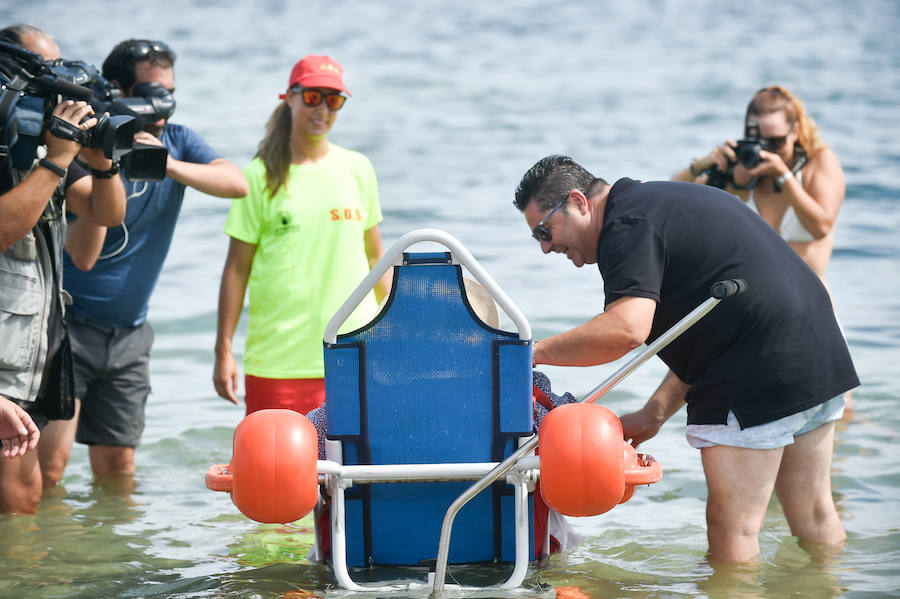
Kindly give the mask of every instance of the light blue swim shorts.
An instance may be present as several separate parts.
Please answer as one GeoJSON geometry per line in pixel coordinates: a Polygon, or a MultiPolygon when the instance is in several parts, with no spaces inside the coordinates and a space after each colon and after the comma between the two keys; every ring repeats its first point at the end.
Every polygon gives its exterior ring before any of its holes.
{"type": "Polygon", "coordinates": [[[736,417],[733,412],[729,410],[726,424],[710,425],[687,425],[686,437],[690,445],[696,449],[720,445],[757,449],[774,449],[792,444],[795,437],[811,431],[828,422],[839,419],[843,416],[846,401],[843,394],[820,405],[769,423],[741,429],[736,417]]]}

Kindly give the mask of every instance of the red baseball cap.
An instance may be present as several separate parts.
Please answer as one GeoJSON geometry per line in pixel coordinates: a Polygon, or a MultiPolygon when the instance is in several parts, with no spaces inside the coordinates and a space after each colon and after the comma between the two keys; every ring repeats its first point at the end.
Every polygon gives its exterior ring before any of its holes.
{"type": "MultiPolygon", "coordinates": [[[[328,56],[312,55],[307,55],[295,64],[291,72],[288,84],[288,89],[298,84],[303,87],[319,87],[335,89],[353,96],[342,81],[343,70],[339,63],[328,56]]],[[[284,98],[285,94],[281,94],[280,98],[284,98]]]]}

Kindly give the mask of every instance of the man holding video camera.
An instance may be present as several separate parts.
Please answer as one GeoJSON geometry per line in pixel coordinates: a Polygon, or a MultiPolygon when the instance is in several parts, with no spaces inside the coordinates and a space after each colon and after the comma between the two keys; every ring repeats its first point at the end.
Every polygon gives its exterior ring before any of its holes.
{"type": "MultiPolygon", "coordinates": [[[[59,99],[60,90],[47,88],[40,97],[30,84],[33,78],[29,67],[45,67],[40,55],[18,50],[15,45],[3,48],[2,151],[0,155],[0,406],[7,417],[3,437],[3,456],[11,459],[0,460],[0,513],[35,513],[42,494],[42,478],[37,455],[31,451],[48,419],[55,416],[49,406],[38,399],[52,395],[50,389],[60,385],[49,372],[65,338],[63,320],[67,299],[61,281],[63,247],[66,242],[65,204],[72,181],[80,177],[67,177],[69,169],[82,147],[85,132],[96,125],[92,107],[84,101],[59,99]],[[27,111],[29,98],[52,112],[27,111]]],[[[124,212],[124,192],[120,179],[111,177],[98,193],[80,197],[79,212],[91,221],[98,214],[124,212]]],[[[89,168],[102,176],[111,166],[101,151],[84,152],[89,168]]],[[[44,85],[53,85],[53,78],[45,76],[44,85]]]]}
{"type": "MultiPolygon", "coordinates": [[[[75,440],[88,445],[90,460],[95,477],[111,478],[130,477],[134,471],[134,448],[139,442],[144,426],[145,405],[150,392],[149,357],[154,333],[146,320],[149,300],[168,252],[187,186],[225,199],[245,196],[249,190],[241,172],[234,164],[218,155],[194,130],[167,121],[174,108],[174,52],[163,42],[131,38],[116,45],[103,64],[103,77],[115,85],[132,108],[141,111],[136,98],[144,98],[149,106],[165,98],[170,110],[145,117],[143,129],[133,139],[143,145],[167,149],[164,179],[136,181],[124,170],[128,198],[127,213],[121,227],[95,229],[103,247],[99,261],[90,272],[80,272],[67,256],[65,264],[66,287],[74,301],[67,314],[74,356],[76,397],[82,399],[75,440]]],[[[60,447],[52,459],[58,468],[64,467],[72,447],[60,447]]]]}
{"type": "MultiPolygon", "coordinates": [[[[125,214],[125,192],[113,159],[104,155],[103,150],[83,147],[79,157],[70,163],[64,182],[66,210],[81,216],[66,227],[65,250],[80,270],[89,270],[99,256],[101,247],[97,239],[96,230],[121,224],[125,214]]],[[[70,447],[74,436],[74,420],[78,415],[78,402],[72,402],[72,418],[64,419],[52,417],[40,433],[41,441],[38,450],[42,487],[46,489],[56,485],[62,477],[64,465],[51,460],[59,453],[57,446],[70,447]]],[[[53,37],[39,28],[26,24],[16,24],[0,29],[0,42],[6,42],[32,52],[47,64],[59,64],[61,53],[53,37]]],[[[58,370],[49,370],[46,383],[59,374],[58,370]]],[[[25,455],[23,450],[19,455],[13,451],[9,457],[25,455]]],[[[42,402],[46,399],[46,394],[39,394],[42,402]]],[[[69,351],[61,346],[56,351],[69,351]]]]}

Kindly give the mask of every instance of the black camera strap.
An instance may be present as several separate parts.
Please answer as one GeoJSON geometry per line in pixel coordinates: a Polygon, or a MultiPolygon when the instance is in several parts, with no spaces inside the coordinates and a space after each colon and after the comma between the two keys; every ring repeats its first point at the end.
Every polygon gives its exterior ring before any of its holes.
{"type": "Polygon", "coordinates": [[[14,143],[18,136],[18,129],[14,111],[16,103],[21,96],[21,94],[5,87],[0,87],[0,128],[0,139],[2,139],[2,145],[0,148],[4,161],[9,155],[9,150],[14,143]]]}
{"type": "Polygon", "coordinates": [[[806,150],[798,143],[795,147],[794,151],[797,156],[794,166],[791,170],[792,174],[796,175],[808,162],[808,156],[806,150]]]}
{"type": "Polygon", "coordinates": [[[16,178],[12,166],[12,148],[18,138],[18,125],[15,116],[15,107],[21,94],[2,86],[0,90],[0,184],[4,191],[15,186],[16,178]]]}

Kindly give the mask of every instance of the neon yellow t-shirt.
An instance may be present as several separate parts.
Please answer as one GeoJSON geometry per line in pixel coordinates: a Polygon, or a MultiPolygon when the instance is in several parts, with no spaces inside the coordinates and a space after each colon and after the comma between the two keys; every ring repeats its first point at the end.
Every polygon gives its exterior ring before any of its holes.
{"type": "MultiPolygon", "coordinates": [[[[326,157],[312,164],[292,165],[287,182],[272,199],[265,188],[265,166],[257,157],[243,171],[250,188],[250,195],[232,202],[224,232],[235,239],[256,245],[249,281],[249,317],[243,366],[246,374],[268,378],[320,378],[324,376],[323,335],[329,320],[369,271],[363,233],[382,220],[374,168],[363,154],[330,144],[326,157]]],[[[378,311],[374,293],[370,292],[342,327],[341,331],[353,330],[369,322],[378,311]]]]}

